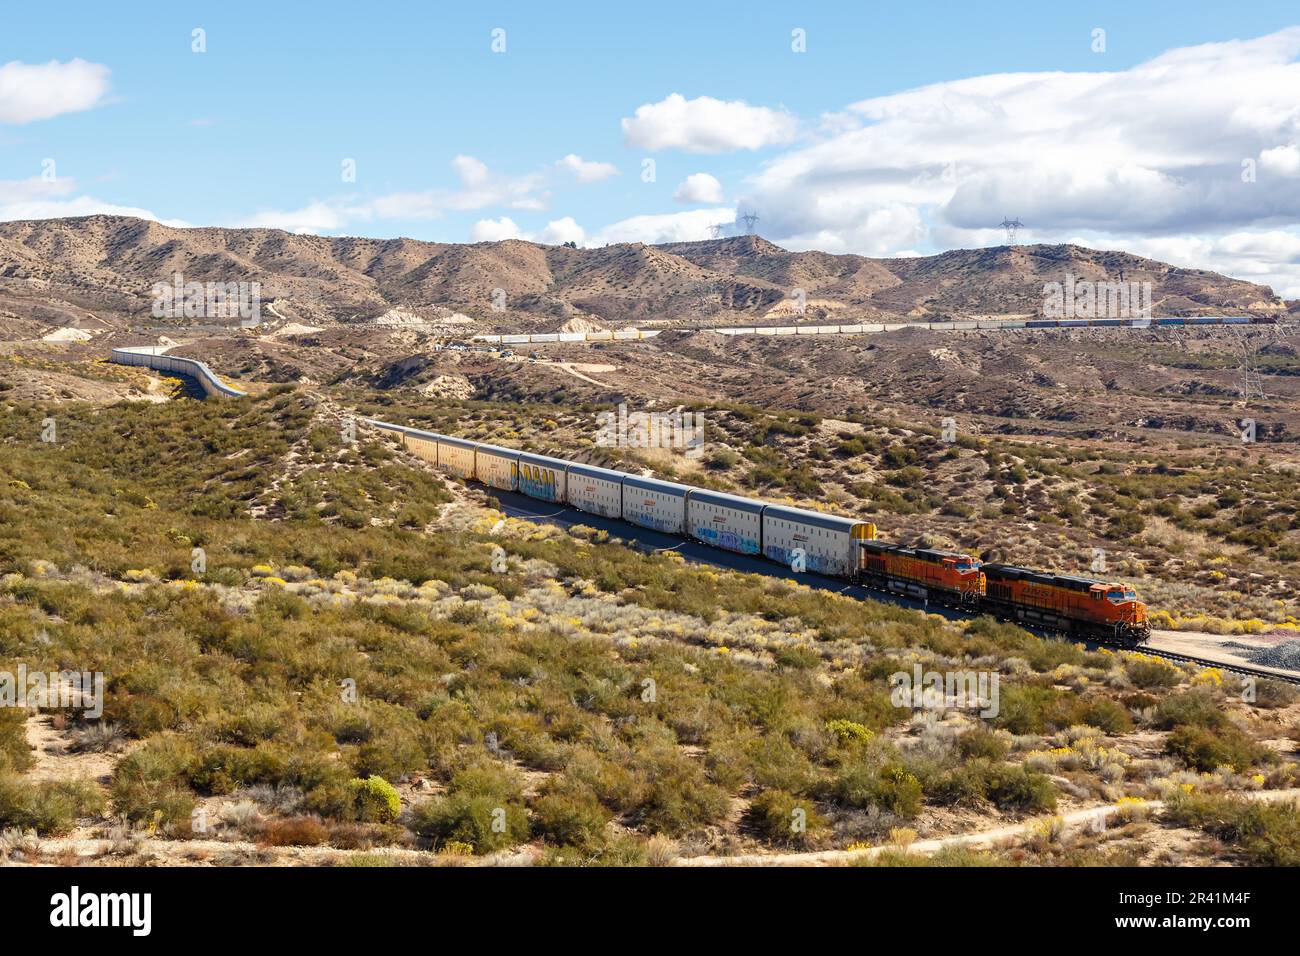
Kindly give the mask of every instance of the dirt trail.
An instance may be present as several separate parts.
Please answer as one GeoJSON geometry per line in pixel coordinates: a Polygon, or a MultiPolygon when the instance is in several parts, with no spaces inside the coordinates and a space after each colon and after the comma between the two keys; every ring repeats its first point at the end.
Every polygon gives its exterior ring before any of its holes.
{"type": "MultiPolygon", "coordinates": [[[[674,865],[702,867],[735,866],[810,866],[846,864],[873,859],[881,853],[896,848],[888,845],[854,850],[832,850],[801,853],[757,854],[729,856],[705,856],[677,859],[674,865]]],[[[1040,817],[1014,824],[977,832],[915,842],[907,850],[911,853],[929,855],[947,847],[985,848],[1001,842],[1031,836],[1035,825],[1054,818],[1040,817]]],[[[1107,821],[1122,810],[1113,804],[1075,811],[1060,816],[1067,830],[1080,830],[1107,821]]],[[[1300,800],[1300,788],[1276,791],[1262,791],[1241,794],[1247,798],[1272,801],[1283,800],[1300,800]]],[[[1145,810],[1158,811],[1164,807],[1163,801],[1149,801],[1142,805],[1145,810]]]]}
{"type": "Polygon", "coordinates": [[[72,739],[70,734],[55,727],[53,715],[37,713],[29,717],[25,724],[26,740],[33,749],[34,765],[23,776],[31,782],[64,781],[81,779],[106,783],[110,777],[118,757],[111,754],[94,752],[72,753],[67,750],[72,739]]]}

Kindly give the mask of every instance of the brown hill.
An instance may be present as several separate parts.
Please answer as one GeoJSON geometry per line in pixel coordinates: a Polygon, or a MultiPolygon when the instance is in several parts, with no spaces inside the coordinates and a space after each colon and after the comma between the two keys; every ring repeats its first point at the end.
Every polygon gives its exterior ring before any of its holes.
{"type": "Polygon", "coordinates": [[[501,329],[540,330],[577,317],[605,325],[761,321],[766,315],[787,316],[797,289],[805,292],[810,318],[833,313],[838,320],[929,318],[1038,312],[1044,283],[1067,277],[1152,282],[1156,314],[1283,313],[1287,307],[1269,288],[1206,271],[1183,269],[1124,253],[1061,245],[956,250],[936,256],[896,259],[788,251],[756,236],[654,246],[635,243],[580,250],[515,240],[470,244],[296,235],[269,229],[179,229],[127,217],[97,217],[0,223],[0,295],[41,298],[49,307],[79,306],[109,319],[137,323],[149,319],[151,286],[181,271],[188,281],[260,282],[263,302],[275,302],[278,312],[313,324],[369,318],[395,308],[416,313],[441,307],[460,311],[501,329]],[[505,291],[506,312],[492,309],[496,289],[505,291]]]}

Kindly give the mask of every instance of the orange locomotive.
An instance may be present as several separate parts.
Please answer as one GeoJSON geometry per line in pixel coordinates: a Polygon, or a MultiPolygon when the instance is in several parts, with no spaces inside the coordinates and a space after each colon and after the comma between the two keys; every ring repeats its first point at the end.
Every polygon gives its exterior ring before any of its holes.
{"type": "Polygon", "coordinates": [[[987,588],[980,606],[996,615],[1029,625],[1057,629],[1069,634],[1085,635],[1124,644],[1136,645],[1146,641],[1151,633],[1145,605],[1131,588],[1073,576],[1048,573],[998,564],[984,564],[983,569],[987,588]]]}
{"type": "Polygon", "coordinates": [[[985,580],[978,561],[968,555],[927,549],[911,549],[880,541],[860,541],[858,580],[870,586],[919,599],[971,609],[978,607],[985,590],[985,580]]]}

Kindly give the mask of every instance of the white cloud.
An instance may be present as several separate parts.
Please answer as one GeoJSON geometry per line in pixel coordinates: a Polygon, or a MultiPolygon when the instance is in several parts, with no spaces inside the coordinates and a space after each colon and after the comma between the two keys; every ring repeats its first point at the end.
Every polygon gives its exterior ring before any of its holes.
{"type": "MultiPolygon", "coordinates": [[[[1119,245],[1127,251],[1186,268],[1207,269],[1245,280],[1271,286],[1276,294],[1286,299],[1300,299],[1300,233],[1287,230],[1239,231],[1219,236],[1133,237],[1122,241],[1119,245]]],[[[1077,244],[1089,246],[1114,246],[1114,242],[1099,243],[1091,239],[1074,239],[1077,244]]]]}
{"type": "Polygon", "coordinates": [[[77,186],[73,178],[61,177],[54,180],[35,178],[23,180],[0,180],[0,221],[12,221],[66,218],[100,215],[128,216],[156,221],[168,225],[183,227],[190,225],[182,220],[163,219],[146,209],[107,202],[90,196],[76,196],[77,186]]]}
{"type": "Polygon", "coordinates": [[[711,227],[721,224],[730,225],[735,221],[736,210],[731,208],[713,208],[658,215],[645,215],[630,217],[607,226],[596,236],[593,244],[627,242],[641,242],[649,244],[700,240],[711,238],[711,227]]]}
{"type": "Polygon", "coordinates": [[[507,216],[499,219],[483,219],[478,221],[472,226],[470,238],[472,242],[488,242],[522,238],[521,232],[517,224],[507,216]]]}
{"type": "Polygon", "coordinates": [[[798,127],[797,119],[786,111],[749,105],[742,101],[723,101],[705,96],[688,100],[675,92],[661,102],[639,106],[633,117],[621,120],[627,146],[652,150],[677,149],[697,153],[720,153],[743,149],[755,150],[767,146],[788,143],[794,138],[798,127]]]}
{"type": "Polygon", "coordinates": [[[1228,236],[1269,234],[1300,220],[1300,31],[1297,26],[1264,37],[1176,49],[1125,70],[1112,72],[1053,72],[987,75],[931,85],[858,102],[823,117],[812,141],[781,153],[749,179],[739,205],[760,214],[760,233],[786,246],[883,255],[916,248],[1004,243],[996,224],[1006,215],[1023,219],[1022,241],[1062,241],[1081,233],[1097,246],[1132,248],[1165,237],[1198,237],[1195,252],[1211,259],[1178,261],[1252,278],[1265,274],[1279,290],[1296,288],[1300,269],[1283,259],[1277,242],[1248,255],[1233,253],[1228,236]],[[1259,175],[1242,179],[1245,160],[1255,160],[1259,175]]]}
{"type": "Polygon", "coordinates": [[[580,183],[596,182],[618,174],[618,169],[613,164],[601,162],[583,160],[580,156],[571,153],[556,162],[556,166],[572,173],[580,183]]]}
{"type": "Polygon", "coordinates": [[[297,210],[286,211],[268,210],[261,211],[234,224],[240,227],[281,229],[292,233],[305,234],[317,234],[329,232],[343,228],[347,220],[346,214],[336,206],[325,202],[314,202],[297,210]]]}
{"type": "Polygon", "coordinates": [[[540,241],[549,244],[562,244],[570,241],[582,246],[586,237],[585,230],[571,217],[563,217],[563,218],[549,222],[541,234],[540,241]]]}
{"type": "Polygon", "coordinates": [[[1295,176],[1300,174],[1300,148],[1293,144],[1261,150],[1259,164],[1262,169],[1286,176],[1295,176]]]}
{"type": "Polygon", "coordinates": [[[464,155],[458,155],[453,159],[451,164],[458,175],[463,185],[470,187],[477,187],[483,185],[488,180],[488,168],[484,163],[476,158],[464,155]]]}
{"type": "Polygon", "coordinates": [[[74,58],[65,64],[54,60],[44,64],[27,64],[14,60],[0,67],[0,123],[21,124],[51,118],[62,114],[86,110],[98,105],[108,93],[110,70],[105,66],[74,58]]]}
{"type": "Polygon", "coordinates": [[[673,197],[677,202],[699,204],[717,204],[725,201],[721,183],[712,175],[705,173],[690,174],[677,188],[673,197]]]}

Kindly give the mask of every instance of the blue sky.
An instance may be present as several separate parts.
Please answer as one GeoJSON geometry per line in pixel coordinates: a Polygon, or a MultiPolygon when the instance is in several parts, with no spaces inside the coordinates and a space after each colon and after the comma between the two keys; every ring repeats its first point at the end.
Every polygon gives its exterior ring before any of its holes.
{"type": "Polygon", "coordinates": [[[995,243],[1004,212],[1028,222],[1027,241],[1074,241],[1110,246],[1256,278],[1300,297],[1300,177],[1291,160],[1300,128],[1300,36],[1296,3],[674,3],[358,4],[25,4],[8,7],[0,43],[0,219],[121,211],[192,225],[274,225],[299,231],[452,241],[518,237],[583,242],[704,238],[714,223],[731,233],[737,207],[759,212],[759,232],[786,246],[889,255],[995,243]],[[806,53],[791,50],[794,29],[806,30],[806,53]],[[206,53],[191,52],[194,29],[205,31],[206,53]],[[356,182],[342,181],[343,160],[356,160],[356,182]],[[491,51],[495,28],[505,29],[505,53],[491,51]],[[1254,180],[1242,183],[1236,167],[1255,162],[1254,180]]]}

